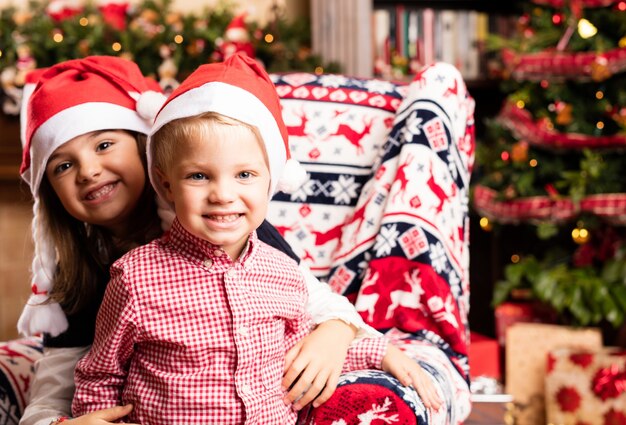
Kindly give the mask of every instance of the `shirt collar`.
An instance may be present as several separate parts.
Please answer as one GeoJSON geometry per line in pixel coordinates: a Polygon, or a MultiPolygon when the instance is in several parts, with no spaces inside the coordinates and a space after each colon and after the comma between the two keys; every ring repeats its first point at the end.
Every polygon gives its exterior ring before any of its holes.
{"type": "MultiPolygon", "coordinates": [[[[221,247],[191,234],[182,225],[176,217],[169,232],[167,242],[176,249],[187,254],[201,259],[221,257],[221,255],[225,255],[221,247]]],[[[258,249],[258,237],[255,230],[249,236],[246,244],[240,256],[233,262],[238,262],[242,264],[249,263],[254,256],[258,249]]]]}

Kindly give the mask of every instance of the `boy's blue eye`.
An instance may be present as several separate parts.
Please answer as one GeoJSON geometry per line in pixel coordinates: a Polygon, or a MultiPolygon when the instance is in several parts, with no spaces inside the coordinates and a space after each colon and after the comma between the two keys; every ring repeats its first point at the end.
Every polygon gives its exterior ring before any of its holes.
{"type": "Polygon", "coordinates": [[[206,178],[204,174],[200,173],[194,173],[189,176],[190,179],[195,180],[203,180],[206,178]]]}

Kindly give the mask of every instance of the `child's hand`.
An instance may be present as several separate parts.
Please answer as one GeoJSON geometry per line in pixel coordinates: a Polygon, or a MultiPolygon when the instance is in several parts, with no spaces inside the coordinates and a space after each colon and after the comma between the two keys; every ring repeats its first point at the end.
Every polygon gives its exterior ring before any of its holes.
{"type": "MultiPolygon", "coordinates": [[[[74,419],[59,422],[59,425],[63,424],[74,425],[113,425],[119,422],[118,420],[128,415],[132,410],[133,406],[129,404],[124,406],[118,406],[89,413],[74,419]]],[[[128,425],[140,425],[138,424],[125,424],[128,425]]]]}
{"type": "Polygon", "coordinates": [[[299,410],[314,400],[313,406],[317,407],[329,399],[335,390],[342,370],[349,346],[356,334],[356,329],[341,320],[330,320],[319,324],[317,328],[291,348],[286,356],[284,377],[282,382],[283,390],[289,390],[284,399],[286,404],[294,403],[293,410],[299,410]]]}
{"type": "Polygon", "coordinates": [[[415,388],[426,408],[438,410],[442,404],[442,401],[431,381],[418,363],[409,357],[396,347],[389,343],[387,352],[382,362],[382,369],[392,375],[397,379],[405,386],[411,386],[415,388]]]}

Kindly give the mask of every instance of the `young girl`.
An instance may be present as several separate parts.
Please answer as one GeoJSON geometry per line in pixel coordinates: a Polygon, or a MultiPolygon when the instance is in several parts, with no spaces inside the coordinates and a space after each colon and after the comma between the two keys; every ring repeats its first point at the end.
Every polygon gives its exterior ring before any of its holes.
{"type": "MultiPolygon", "coordinates": [[[[44,332],[44,357],[38,362],[30,400],[20,424],[50,424],[69,414],[74,388],[73,374],[76,363],[92,343],[95,318],[109,276],[108,267],[130,248],[146,243],[161,233],[155,198],[146,177],[144,140],[153,117],[159,107],[158,96],[133,62],[112,57],[91,57],[59,64],[42,73],[27,105],[24,157],[21,172],[34,197],[33,233],[36,245],[33,267],[33,293],[18,324],[19,330],[26,335],[44,332]]],[[[314,406],[323,403],[334,391],[348,347],[358,329],[361,334],[371,333],[346,299],[334,294],[304,269],[311,302],[306,306],[318,327],[287,353],[284,387],[291,388],[285,399],[298,409],[315,399],[314,406]]],[[[406,356],[398,355],[399,360],[391,371],[407,386],[425,378],[418,365],[406,356]]],[[[78,424],[114,422],[128,414],[133,407],[123,406],[92,413],[73,420],[78,424]]],[[[290,251],[271,226],[265,222],[259,230],[259,238],[284,251],[290,251]]],[[[388,353],[400,352],[389,346],[388,353]]]]}

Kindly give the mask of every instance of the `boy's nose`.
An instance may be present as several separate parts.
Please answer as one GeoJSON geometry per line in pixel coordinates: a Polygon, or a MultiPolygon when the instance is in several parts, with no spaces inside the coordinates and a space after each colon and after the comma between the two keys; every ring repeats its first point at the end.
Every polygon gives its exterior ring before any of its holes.
{"type": "Polygon", "coordinates": [[[227,181],[222,180],[218,181],[215,181],[212,183],[209,195],[209,201],[212,203],[226,203],[231,202],[234,198],[234,189],[232,185],[227,181]]]}

